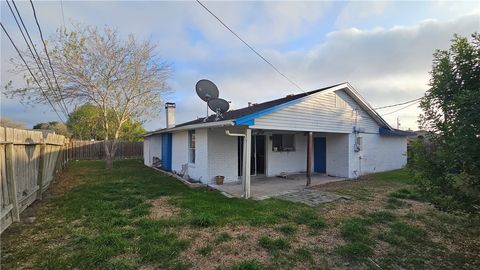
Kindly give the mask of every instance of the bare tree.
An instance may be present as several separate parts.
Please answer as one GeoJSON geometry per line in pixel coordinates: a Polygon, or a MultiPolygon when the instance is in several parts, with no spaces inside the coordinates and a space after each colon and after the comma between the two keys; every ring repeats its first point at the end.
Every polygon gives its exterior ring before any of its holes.
{"type": "Polygon", "coordinates": [[[4,116],[0,116],[0,126],[5,127],[15,128],[20,129],[25,129],[26,127],[24,123],[16,121],[4,116]]]}
{"type": "MultiPolygon", "coordinates": [[[[15,67],[13,71],[23,73],[27,83],[26,87],[14,88],[10,82],[7,88],[7,93],[12,96],[19,96],[24,101],[35,103],[48,103],[47,98],[56,103],[64,101],[71,106],[78,105],[88,102],[99,107],[102,113],[102,124],[105,130],[105,141],[110,142],[105,144],[106,160],[106,169],[112,168],[117,147],[117,143],[121,129],[128,119],[145,120],[157,113],[159,108],[163,101],[162,96],[169,91],[166,81],[170,74],[170,64],[160,59],[155,52],[156,46],[149,41],[138,41],[132,33],[123,41],[116,30],[108,27],[100,30],[94,27],[76,25],[74,32],[68,32],[64,29],[59,29],[47,44],[49,56],[54,70],[44,69],[37,65],[33,56],[26,51],[23,55],[43,89],[32,83],[33,79],[27,71],[26,65],[17,58],[11,59],[15,67]],[[61,89],[55,88],[54,74],[61,89]],[[115,122],[110,121],[113,112],[115,122]],[[58,91],[49,90],[43,91],[49,87],[58,91]],[[108,136],[113,133],[113,137],[108,136]]],[[[42,53],[40,57],[45,66],[49,59],[42,53]]]]}

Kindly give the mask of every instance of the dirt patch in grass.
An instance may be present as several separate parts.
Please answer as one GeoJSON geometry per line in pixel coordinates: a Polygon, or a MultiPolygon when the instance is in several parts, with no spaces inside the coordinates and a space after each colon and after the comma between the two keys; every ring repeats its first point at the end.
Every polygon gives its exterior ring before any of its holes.
{"type": "MultiPolygon", "coordinates": [[[[283,250],[286,256],[294,256],[296,251],[307,248],[316,250],[311,252],[331,253],[338,246],[345,242],[340,235],[339,229],[334,227],[328,227],[317,231],[313,230],[306,225],[299,225],[295,234],[287,237],[274,227],[257,227],[241,225],[232,226],[201,228],[184,228],[177,234],[191,241],[188,249],[181,253],[181,259],[189,262],[193,269],[215,269],[223,267],[227,267],[246,260],[253,260],[263,264],[268,264],[275,260],[276,255],[259,244],[259,240],[263,237],[267,237],[271,239],[278,239],[282,238],[288,241],[289,249],[283,250]],[[226,234],[229,234],[228,240],[222,241],[216,241],[219,237],[226,234]]],[[[312,265],[300,260],[294,265],[295,269],[310,269],[312,265]]],[[[313,257],[314,261],[325,259],[318,254],[313,257]]]]}
{"type": "Polygon", "coordinates": [[[49,188],[48,193],[52,194],[62,194],[67,191],[84,183],[85,183],[85,178],[81,177],[83,175],[88,175],[96,170],[86,167],[79,167],[74,170],[70,169],[67,169],[60,173],[54,180],[54,184],[49,188]]]}
{"type": "Polygon", "coordinates": [[[320,209],[320,213],[326,220],[330,220],[335,222],[352,216],[358,215],[364,212],[372,212],[383,209],[386,201],[386,196],[378,195],[373,198],[369,201],[364,201],[352,199],[347,201],[343,200],[337,201],[326,205],[320,209]]]}
{"type": "Polygon", "coordinates": [[[183,235],[188,237],[192,237],[190,245],[188,249],[181,253],[181,258],[187,260],[192,265],[192,269],[216,269],[219,267],[226,267],[245,260],[255,260],[261,263],[267,263],[270,258],[270,253],[258,245],[258,240],[261,236],[266,235],[273,238],[278,238],[281,234],[273,228],[265,227],[256,227],[237,225],[236,226],[200,228],[184,228],[177,235],[183,235]],[[230,235],[230,239],[222,242],[215,241],[221,234],[226,234],[230,235]],[[208,246],[212,248],[208,255],[198,251],[208,246]]]}
{"type": "Polygon", "coordinates": [[[307,246],[319,248],[327,252],[333,250],[338,246],[344,244],[345,242],[341,236],[339,228],[335,227],[329,227],[321,230],[317,232],[313,232],[305,225],[299,225],[298,232],[295,238],[292,239],[292,246],[295,248],[299,248],[307,246]]]}
{"type": "Polygon", "coordinates": [[[180,209],[176,207],[169,203],[169,201],[173,198],[169,196],[162,196],[162,197],[155,199],[146,201],[153,206],[150,209],[149,217],[152,219],[156,220],[163,219],[168,219],[177,216],[180,211],[180,209]]]}

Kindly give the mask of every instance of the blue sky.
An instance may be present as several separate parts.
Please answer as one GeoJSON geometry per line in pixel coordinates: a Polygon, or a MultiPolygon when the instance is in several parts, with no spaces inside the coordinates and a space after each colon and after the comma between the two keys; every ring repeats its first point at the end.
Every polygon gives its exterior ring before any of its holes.
{"type": "MultiPolygon", "coordinates": [[[[419,97],[427,90],[433,50],[447,48],[454,33],[465,35],[480,31],[480,3],[474,1],[370,2],[325,1],[311,2],[215,2],[205,1],[204,4],[283,72],[306,90],[311,90],[345,81],[349,82],[375,107],[397,103],[419,97]]],[[[195,2],[131,1],[65,1],[63,3],[66,27],[71,28],[73,22],[100,26],[107,25],[114,27],[124,36],[133,33],[142,39],[151,39],[157,46],[157,52],[174,65],[174,70],[169,81],[173,93],[164,98],[177,103],[177,122],[187,121],[203,115],[205,110],[204,103],[195,95],[194,86],[199,79],[208,78],[217,84],[223,98],[232,101],[232,108],[244,107],[249,102],[260,102],[300,91],[273,71],[195,2]]],[[[15,99],[9,99],[1,95],[1,115],[26,123],[29,128],[36,123],[57,120],[56,116],[46,105],[25,106],[15,99]]],[[[61,5],[59,1],[37,1],[36,5],[39,19],[47,37],[53,34],[57,28],[63,26],[61,5]]],[[[16,55],[2,31],[1,42],[1,86],[12,80],[15,86],[22,86],[23,82],[21,75],[10,73],[9,59],[16,55]]],[[[416,120],[420,110],[414,106],[384,117],[393,125],[399,116],[402,128],[417,128],[416,120]]],[[[1,20],[19,45],[22,41],[6,4],[1,1],[1,20]]],[[[36,34],[29,3],[16,1],[31,32],[36,34]]],[[[150,130],[163,127],[165,122],[163,108],[158,108],[158,118],[146,119],[145,127],[150,130]]],[[[382,114],[394,109],[378,111],[382,114]]],[[[38,34],[33,37],[39,43],[38,34]]]]}

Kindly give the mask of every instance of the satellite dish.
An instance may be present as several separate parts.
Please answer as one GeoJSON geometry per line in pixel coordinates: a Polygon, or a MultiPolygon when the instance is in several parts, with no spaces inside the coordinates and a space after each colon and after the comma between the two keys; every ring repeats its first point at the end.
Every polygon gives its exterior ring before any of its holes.
{"type": "Polygon", "coordinates": [[[215,112],[218,113],[222,114],[228,111],[229,107],[229,105],[228,101],[225,100],[220,98],[215,98],[210,100],[209,99],[208,104],[209,108],[215,112]]]}
{"type": "Polygon", "coordinates": [[[215,99],[219,97],[219,91],[217,87],[214,83],[209,80],[205,79],[201,79],[203,80],[199,80],[196,84],[196,91],[198,95],[202,100],[207,102],[210,100],[215,99]]]}

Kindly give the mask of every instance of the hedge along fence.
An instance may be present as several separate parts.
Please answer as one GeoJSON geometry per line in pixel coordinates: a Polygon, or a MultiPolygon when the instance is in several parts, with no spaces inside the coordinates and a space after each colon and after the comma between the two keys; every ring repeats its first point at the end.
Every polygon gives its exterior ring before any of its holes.
{"type": "Polygon", "coordinates": [[[42,195],[52,182],[56,174],[64,168],[68,159],[66,143],[66,139],[64,136],[40,131],[24,130],[11,128],[0,127],[0,165],[1,203],[0,232],[2,232],[14,222],[20,221],[20,213],[23,211],[36,200],[42,198],[42,195]]]}
{"type": "MultiPolygon", "coordinates": [[[[71,140],[68,144],[68,160],[101,160],[105,158],[105,141],[91,141],[71,140]]],[[[124,159],[143,158],[143,142],[139,142],[117,141],[117,149],[115,155],[115,159],[124,159]]]]}

